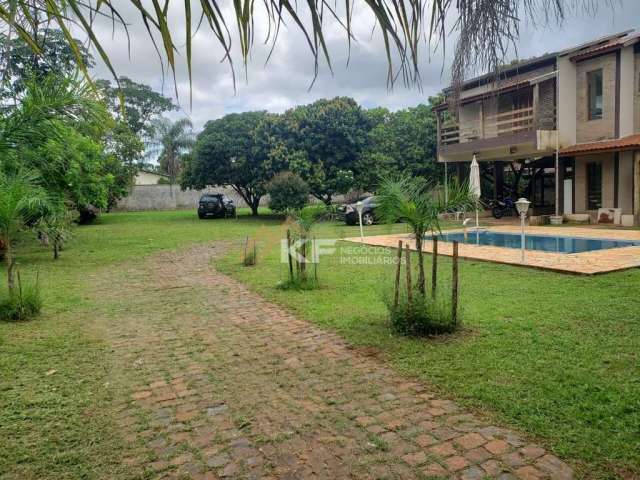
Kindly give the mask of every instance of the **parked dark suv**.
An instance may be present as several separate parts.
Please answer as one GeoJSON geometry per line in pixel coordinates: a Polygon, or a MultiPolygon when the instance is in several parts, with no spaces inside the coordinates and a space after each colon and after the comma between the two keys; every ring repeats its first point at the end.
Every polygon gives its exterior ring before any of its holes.
{"type": "Polygon", "coordinates": [[[202,219],[210,217],[217,218],[222,218],[235,216],[236,212],[236,208],[232,200],[226,195],[219,193],[208,193],[203,195],[202,195],[199,201],[198,212],[198,217],[202,219]]]}
{"type": "MultiPolygon", "coordinates": [[[[375,213],[376,204],[376,200],[374,196],[361,198],[362,206],[362,224],[365,226],[371,225],[377,221],[375,213]]],[[[338,208],[338,212],[344,215],[345,223],[349,225],[357,225],[359,221],[356,205],[356,203],[346,204],[338,208]]]]}

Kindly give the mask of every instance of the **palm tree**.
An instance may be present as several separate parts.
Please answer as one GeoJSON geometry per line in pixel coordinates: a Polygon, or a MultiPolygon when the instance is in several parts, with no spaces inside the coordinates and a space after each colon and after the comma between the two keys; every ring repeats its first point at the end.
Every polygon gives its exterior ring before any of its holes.
{"type": "Polygon", "coordinates": [[[181,170],[181,159],[185,154],[189,153],[195,142],[192,123],[189,119],[181,119],[173,123],[168,119],[160,117],[152,123],[152,136],[148,139],[146,156],[158,159],[161,171],[169,175],[170,181],[170,191],[172,195],[172,187],[181,170]]]}
{"type": "MultiPolygon", "coordinates": [[[[170,28],[169,16],[175,14],[168,1],[104,0],[94,2],[83,0],[0,0],[0,30],[22,37],[34,50],[38,52],[38,30],[51,24],[58,25],[74,51],[79,67],[89,77],[87,67],[70,31],[84,31],[90,44],[98,53],[117,81],[118,77],[98,36],[100,32],[95,20],[106,16],[126,34],[128,25],[137,24],[145,28],[153,45],[175,75],[178,44],[185,43],[187,72],[192,77],[192,42],[195,30],[208,27],[228,62],[235,86],[234,59],[231,41],[237,41],[242,62],[245,66],[249,59],[256,31],[263,30],[268,32],[264,42],[275,46],[281,25],[294,26],[302,32],[315,65],[314,72],[317,77],[321,57],[331,67],[331,54],[325,41],[325,32],[336,25],[344,30],[346,43],[350,46],[354,36],[352,26],[353,0],[345,0],[339,9],[338,4],[327,0],[303,2],[292,0],[253,2],[233,2],[233,11],[222,0],[184,0],[184,13],[184,39],[177,40],[170,28]],[[238,33],[237,39],[231,34],[236,24],[238,33]]],[[[599,8],[613,8],[614,1],[574,0],[378,0],[362,2],[361,7],[368,9],[383,40],[388,65],[387,82],[391,85],[398,77],[406,83],[420,83],[419,66],[421,41],[427,37],[437,47],[445,48],[447,35],[453,27],[457,36],[454,52],[453,84],[457,84],[471,68],[497,71],[519,36],[521,20],[535,25],[546,24],[553,21],[559,23],[581,8],[592,15],[599,8]]]]}
{"type": "Polygon", "coordinates": [[[0,243],[5,245],[4,260],[7,266],[7,283],[10,293],[15,289],[15,241],[20,232],[28,228],[48,209],[48,202],[46,193],[38,184],[37,176],[33,173],[28,171],[21,171],[9,176],[0,171],[0,243]]]}
{"type": "Polygon", "coordinates": [[[325,217],[327,210],[323,204],[317,205],[309,205],[299,209],[291,209],[287,210],[287,219],[293,227],[300,245],[300,251],[298,253],[302,261],[297,263],[299,270],[299,279],[302,283],[307,281],[306,265],[309,253],[311,253],[313,262],[315,262],[314,241],[310,242],[312,252],[307,251],[310,241],[312,232],[319,222],[325,217]]]}
{"type": "Polygon", "coordinates": [[[406,223],[410,228],[415,238],[418,261],[418,279],[417,286],[420,293],[425,296],[426,290],[425,286],[424,255],[422,249],[423,241],[427,232],[440,232],[440,213],[452,210],[464,210],[470,208],[474,205],[474,198],[469,194],[468,186],[453,182],[448,187],[448,193],[446,200],[441,188],[436,188],[421,177],[403,176],[396,178],[384,178],[376,195],[377,207],[377,213],[382,221],[391,223],[398,221],[406,223]]]}

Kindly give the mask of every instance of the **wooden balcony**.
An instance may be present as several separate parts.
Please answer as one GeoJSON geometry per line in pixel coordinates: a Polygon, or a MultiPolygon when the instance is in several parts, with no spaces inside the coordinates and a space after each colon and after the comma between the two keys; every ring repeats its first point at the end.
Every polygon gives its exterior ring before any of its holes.
{"type": "Polygon", "coordinates": [[[440,145],[444,146],[523,133],[528,131],[541,130],[555,130],[555,111],[545,116],[536,115],[533,107],[527,107],[516,110],[485,116],[477,120],[460,123],[451,121],[443,122],[440,126],[440,145]]]}

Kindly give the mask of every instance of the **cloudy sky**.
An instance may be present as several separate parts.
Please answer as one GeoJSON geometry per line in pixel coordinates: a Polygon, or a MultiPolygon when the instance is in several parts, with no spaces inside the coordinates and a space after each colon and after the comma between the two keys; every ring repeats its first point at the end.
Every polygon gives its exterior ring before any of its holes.
{"type": "MultiPolygon", "coordinates": [[[[439,49],[433,50],[423,45],[421,62],[422,91],[398,84],[390,91],[386,84],[386,59],[381,38],[371,31],[373,23],[362,2],[356,2],[353,26],[357,42],[352,43],[350,62],[347,68],[348,49],[344,32],[337,26],[327,30],[328,47],[332,53],[333,73],[323,63],[313,88],[309,90],[313,75],[313,61],[302,35],[294,28],[283,28],[273,55],[265,67],[265,60],[270,47],[262,44],[266,31],[265,22],[257,21],[255,42],[245,81],[243,65],[236,65],[237,84],[235,92],[228,64],[220,63],[221,50],[208,30],[204,28],[195,36],[193,44],[193,106],[189,107],[189,85],[183,58],[177,76],[180,111],[171,115],[176,117],[189,116],[198,130],[208,120],[218,118],[227,113],[254,110],[281,112],[290,107],[311,102],[321,97],[350,96],[366,107],[384,106],[393,110],[415,105],[441,90],[447,83],[450,58],[439,49]]],[[[523,23],[516,56],[525,58],[575,45],[599,36],[631,28],[639,28],[640,4],[639,0],[613,0],[615,9],[602,8],[596,16],[577,11],[561,25],[555,24],[542,28],[523,23]]],[[[159,61],[144,29],[133,15],[129,15],[130,54],[128,50],[126,34],[117,28],[114,36],[109,22],[100,25],[99,35],[119,75],[127,76],[172,96],[174,83],[170,76],[163,76],[159,61]]],[[[171,3],[170,24],[177,44],[184,36],[183,1],[171,3]]],[[[94,72],[97,77],[111,78],[106,68],[99,63],[94,72]]]]}

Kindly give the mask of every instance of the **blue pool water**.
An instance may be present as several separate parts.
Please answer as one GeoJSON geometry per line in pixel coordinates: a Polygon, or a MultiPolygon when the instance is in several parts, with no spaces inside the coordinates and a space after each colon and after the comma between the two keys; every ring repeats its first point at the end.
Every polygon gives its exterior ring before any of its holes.
{"type": "MultiPolygon", "coordinates": [[[[526,249],[560,253],[579,253],[589,251],[640,245],[638,241],[631,241],[558,236],[534,235],[526,235],[526,249]]],[[[457,241],[461,243],[493,246],[511,248],[521,248],[521,239],[519,234],[484,231],[468,231],[466,241],[462,232],[441,234],[440,238],[445,241],[457,241]]]]}

